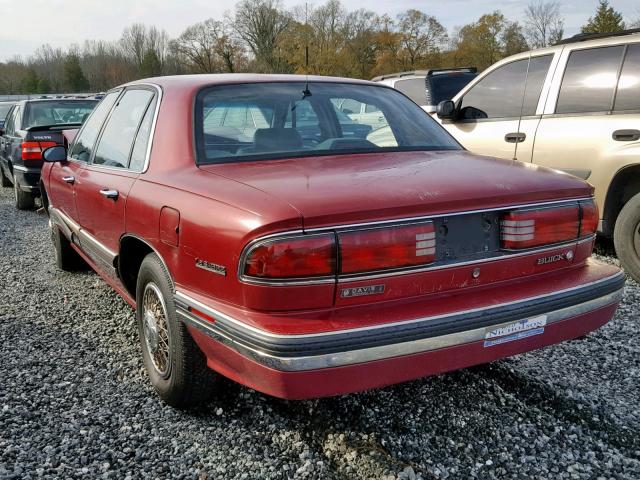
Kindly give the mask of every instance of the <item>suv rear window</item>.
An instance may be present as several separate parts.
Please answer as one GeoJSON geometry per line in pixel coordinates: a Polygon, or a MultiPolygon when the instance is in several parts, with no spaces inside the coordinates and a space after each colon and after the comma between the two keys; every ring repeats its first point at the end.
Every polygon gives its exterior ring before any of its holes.
{"type": "Polygon", "coordinates": [[[390,151],[460,149],[459,144],[420,108],[396,91],[387,87],[319,82],[307,85],[303,82],[265,83],[209,87],[197,95],[195,111],[195,131],[199,163],[216,163],[288,157],[390,151]]]}
{"type": "Polygon", "coordinates": [[[428,83],[430,87],[430,104],[435,105],[445,100],[450,100],[465,86],[478,75],[476,73],[464,72],[453,72],[451,73],[434,75],[430,77],[428,83]]]}
{"type": "Polygon", "coordinates": [[[54,100],[50,101],[40,101],[27,103],[25,109],[22,128],[24,129],[35,126],[39,126],[63,124],[81,124],[97,104],[97,100],[54,100]]]}

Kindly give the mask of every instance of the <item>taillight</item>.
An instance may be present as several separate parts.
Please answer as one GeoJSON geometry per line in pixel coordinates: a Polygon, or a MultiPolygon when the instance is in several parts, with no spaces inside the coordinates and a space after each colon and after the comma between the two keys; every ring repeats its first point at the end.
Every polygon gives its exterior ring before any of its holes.
{"type": "Polygon", "coordinates": [[[501,226],[501,244],[503,249],[519,249],[530,248],[575,240],[579,237],[580,221],[580,209],[577,203],[570,205],[533,209],[511,211],[503,215],[501,226]]]}
{"type": "Polygon", "coordinates": [[[432,222],[425,223],[354,231],[339,233],[338,237],[340,248],[340,273],[348,274],[379,270],[416,266],[431,263],[435,260],[435,230],[432,222]]]}
{"type": "Polygon", "coordinates": [[[261,279],[276,279],[317,277],[334,275],[336,266],[335,236],[332,232],[328,234],[312,235],[278,239],[261,243],[249,250],[244,263],[243,271],[245,276],[261,279]]]}
{"type": "Polygon", "coordinates": [[[580,201],[581,216],[580,237],[585,237],[593,235],[597,232],[599,221],[599,212],[597,206],[593,200],[580,201]]]}
{"type": "Polygon", "coordinates": [[[42,152],[47,148],[58,145],[57,143],[48,141],[46,142],[30,141],[26,141],[21,144],[22,150],[22,155],[21,157],[23,161],[29,161],[42,160],[42,152]]]}

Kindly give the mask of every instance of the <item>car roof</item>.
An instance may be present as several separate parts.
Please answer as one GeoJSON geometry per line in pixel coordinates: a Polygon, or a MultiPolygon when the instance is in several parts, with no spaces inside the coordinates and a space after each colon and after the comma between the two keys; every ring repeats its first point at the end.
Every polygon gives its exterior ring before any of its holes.
{"type": "Polygon", "coordinates": [[[157,85],[163,88],[174,88],[197,89],[203,88],[209,86],[229,84],[259,83],[280,82],[301,82],[344,83],[368,85],[376,85],[378,84],[365,80],[361,80],[349,78],[308,75],[282,74],[229,73],[222,74],[202,74],[178,75],[155,77],[137,80],[126,84],[124,86],[151,84],[157,85]]]}

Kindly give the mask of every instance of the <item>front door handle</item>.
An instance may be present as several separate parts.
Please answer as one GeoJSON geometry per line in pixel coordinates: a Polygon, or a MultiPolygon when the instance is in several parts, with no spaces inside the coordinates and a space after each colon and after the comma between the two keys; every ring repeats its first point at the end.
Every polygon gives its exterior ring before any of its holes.
{"type": "Polygon", "coordinates": [[[612,136],[613,140],[618,141],[635,141],[640,139],[640,130],[630,129],[620,129],[622,130],[617,130],[613,132],[612,136]]]}
{"type": "Polygon", "coordinates": [[[75,182],[75,177],[73,176],[65,176],[61,178],[63,181],[69,184],[74,184],[75,182]]]}
{"type": "Polygon", "coordinates": [[[526,134],[522,132],[516,132],[512,133],[509,133],[505,135],[504,140],[509,143],[519,143],[524,142],[526,138],[526,134]]]}
{"type": "Polygon", "coordinates": [[[117,199],[119,194],[117,190],[106,188],[100,190],[100,194],[107,198],[113,199],[117,199]]]}

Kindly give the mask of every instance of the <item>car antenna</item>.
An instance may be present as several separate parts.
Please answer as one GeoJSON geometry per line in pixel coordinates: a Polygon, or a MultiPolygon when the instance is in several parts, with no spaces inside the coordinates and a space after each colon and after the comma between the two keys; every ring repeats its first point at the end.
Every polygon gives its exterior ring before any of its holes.
{"type": "Polygon", "coordinates": [[[305,2],[305,27],[307,27],[307,31],[305,37],[306,42],[305,47],[305,69],[306,81],[305,88],[303,91],[303,100],[308,97],[312,95],[311,91],[309,89],[309,44],[308,21],[308,2],[305,2]]]}

